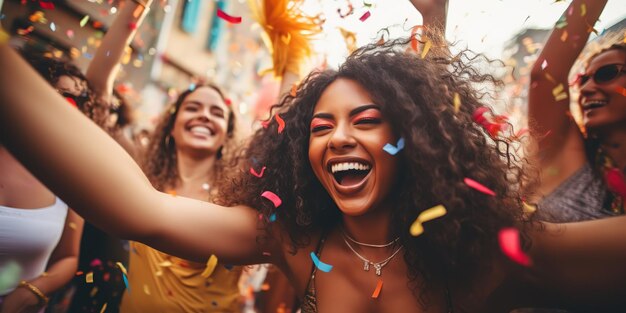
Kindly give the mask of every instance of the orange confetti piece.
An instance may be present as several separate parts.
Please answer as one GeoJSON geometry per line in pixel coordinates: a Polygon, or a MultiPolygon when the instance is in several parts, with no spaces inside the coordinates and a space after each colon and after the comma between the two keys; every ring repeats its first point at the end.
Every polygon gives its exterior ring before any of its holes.
{"type": "Polygon", "coordinates": [[[93,283],[93,272],[88,272],[90,273],[87,273],[85,277],[86,283],[93,283]]]}
{"type": "Polygon", "coordinates": [[[566,41],[568,37],[568,33],[567,30],[564,30],[560,38],[561,40],[561,41],[565,42],[566,41]]]}
{"type": "Polygon", "coordinates": [[[90,297],[94,297],[97,293],[98,291],[98,287],[93,287],[91,291],[90,292],[90,297]]]}
{"type": "Polygon", "coordinates": [[[140,17],[142,13],[143,13],[145,9],[142,5],[138,5],[133,12],[133,17],[136,18],[140,17]]]}
{"type": "Polygon", "coordinates": [[[103,307],[101,308],[100,313],[104,313],[107,307],[107,303],[104,303],[103,307]]]}
{"type": "Polygon", "coordinates": [[[169,190],[167,190],[166,193],[172,196],[176,196],[177,194],[175,190],[171,189],[169,190]]]}
{"type": "Polygon", "coordinates": [[[285,127],[285,123],[283,119],[282,119],[278,113],[277,115],[276,113],[275,118],[278,124],[278,132],[279,134],[282,133],[285,127]]]}
{"type": "Polygon", "coordinates": [[[616,89],[617,92],[623,96],[626,96],[626,88],[619,86],[617,86],[616,89]]]}
{"type": "Polygon", "coordinates": [[[0,44],[4,44],[4,43],[8,42],[8,41],[10,37],[0,26],[0,44]]]}
{"type": "Polygon", "coordinates": [[[69,228],[73,230],[76,230],[77,228],[77,227],[76,223],[72,222],[69,222],[68,225],[69,228]]]}
{"type": "Polygon", "coordinates": [[[268,291],[270,289],[270,285],[268,283],[264,283],[261,287],[261,290],[264,291],[268,291]]]}
{"type": "Polygon", "coordinates": [[[290,95],[290,96],[295,97],[296,97],[297,93],[297,85],[298,84],[294,83],[291,88],[290,95]]]}
{"type": "Polygon", "coordinates": [[[150,295],[151,295],[149,288],[149,286],[144,284],[143,286],[143,290],[145,294],[150,295]]]}
{"type": "Polygon", "coordinates": [[[447,212],[443,205],[437,205],[426,210],[420,213],[416,219],[412,224],[409,231],[412,236],[418,236],[425,232],[422,224],[428,221],[444,216],[447,212]]]}
{"type": "Polygon", "coordinates": [[[215,255],[211,255],[206,264],[206,268],[204,270],[201,274],[202,277],[207,278],[211,276],[217,265],[218,261],[217,257],[215,255]]]}
{"type": "Polygon", "coordinates": [[[580,16],[585,16],[587,11],[586,6],[586,5],[587,4],[583,3],[581,5],[581,11],[580,16]]]}
{"type": "Polygon", "coordinates": [[[371,297],[374,299],[377,299],[379,296],[382,289],[383,284],[383,280],[381,279],[379,279],[377,283],[377,285],[371,297]]]}

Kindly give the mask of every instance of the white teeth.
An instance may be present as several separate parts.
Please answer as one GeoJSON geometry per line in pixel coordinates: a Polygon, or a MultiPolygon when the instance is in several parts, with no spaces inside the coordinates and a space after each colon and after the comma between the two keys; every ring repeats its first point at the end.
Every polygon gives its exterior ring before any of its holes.
{"type": "Polygon", "coordinates": [[[203,126],[195,126],[191,128],[190,131],[196,133],[210,135],[212,134],[210,130],[207,127],[203,126]]]}
{"type": "Polygon", "coordinates": [[[370,166],[366,164],[358,162],[343,162],[341,163],[333,164],[331,167],[331,171],[333,174],[340,171],[355,170],[369,170],[370,166]]]}

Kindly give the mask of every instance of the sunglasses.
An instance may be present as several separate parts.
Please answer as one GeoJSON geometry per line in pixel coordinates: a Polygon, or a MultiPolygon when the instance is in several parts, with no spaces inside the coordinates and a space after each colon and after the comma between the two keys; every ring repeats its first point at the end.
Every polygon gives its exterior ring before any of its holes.
{"type": "Polygon", "coordinates": [[[605,84],[617,78],[622,73],[626,72],[625,64],[609,64],[601,67],[597,69],[594,73],[588,74],[580,74],[577,81],[579,86],[583,85],[589,81],[589,79],[593,79],[594,82],[599,85],[605,84]]]}
{"type": "Polygon", "coordinates": [[[75,95],[71,93],[67,92],[62,92],[61,95],[69,102],[73,105],[77,107],[81,108],[89,101],[89,97],[87,94],[75,95]]]}

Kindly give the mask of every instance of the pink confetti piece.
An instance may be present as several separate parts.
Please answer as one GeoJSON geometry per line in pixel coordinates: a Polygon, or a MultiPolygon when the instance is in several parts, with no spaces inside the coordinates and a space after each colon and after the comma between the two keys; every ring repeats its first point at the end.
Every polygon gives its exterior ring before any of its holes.
{"type": "Polygon", "coordinates": [[[102,266],[102,263],[100,259],[96,258],[94,259],[90,262],[90,267],[95,267],[102,266]]]}
{"type": "Polygon", "coordinates": [[[54,10],[55,6],[53,2],[43,1],[39,1],[39,6],[43,9],[54,10]]]}
{"type": "Polygon", "coordinates": [[[474,180],[469,178],[464,178],[464,180],[465,184],[474,189],[478,191],[488,195],[495,196],[495,192],[481,184],[474,180]]]}
{"type": "Polygon", "coordinates": [[[500,246],[503,253],[508,257],[515,262],[524,266],[530,266],[532,263],[530,258],[522,249],[520,243],[519,231],[514,228],[504,228],[499,231],[498,237],[500,246]]]}
{"type": "Polygon", "coordinates": [[[226,13],[220,9],[218,7],[217,12],[217,16],[227,21],[228,22],[235,24],[237,24],[241,23],[242,19],[243,18],[239,17],[232,16],[226,13]]]}
{"type": "Polygon", "coordinates": [[[278,124],[278,132],[279,134],[282,133],[285,127],[285,123],[283,119],[282,119],[278,113],[277,115],[276,113],[275,118],[278,124]]]}
{"type": "Polygon", "coordinates": [[[363,22],[368,19],[371,15],[370,11],[366,11],[359,19],[362,23],[363,22]]]}
{"type": "Polygon", "coordinates": [[[276,208],[280,206],[282,204],[282,200],[274,193],[270,191],[265,191],[260,195],[263,197],[269,200],[273,203],[276,208]]]}
{"type": "Polygon", "coordinates": [[[261,178],[263,175],[266,168],[267,167],[263,166],[260,172],[261,173],[257,173],[252,166],[251,168],[250,166],[250,173],[256,177],[261,178]]]}
{"type": "Polygon", "coordinates": [[[74,31],[70,29],[66,31],[66,36],[71,39],[75,38],[74,37],[74,31]]]}
{"type": "Polygon", "coordinates": [[[605,180],[607,184],[607,188],[613,192],[619,194],[621,197],[626,198],[626,178],[622,172],[616,168],[610,168],[605,171],[605,180]]]}

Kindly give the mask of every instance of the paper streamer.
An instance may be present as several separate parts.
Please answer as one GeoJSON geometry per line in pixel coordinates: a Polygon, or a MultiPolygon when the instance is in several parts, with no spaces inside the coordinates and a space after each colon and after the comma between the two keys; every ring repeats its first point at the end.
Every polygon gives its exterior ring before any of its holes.
{"type": "Polygon", "coordinates": [[[283,119],[282,119],[278,113],[277,115],[276,113],[275,118],[278,124],[278,132],[279,134],[282,133],[285,127],[285,123],[283,119]]]}
{"type": "Polygon", "coordinates": [[[269,200],[273,203],[276,208],[280,206],[282,204],[282,200],[277,195],[270,191],[265,191],[260,195],[263,197],[269,200]]]}
{"type": "Polygon", "coordinates": [[[310,252],[310,255],[313,262],[318,269],[324,272],[329,272],[332,270],[333,266],[325,263],[318,259],[317,255],[313,252],[310,252]]]}
{"type": "Polygon", "coordinates": [[[455,114],[459,112],[461,104],[460,96],[459,94],[455,92],[454,95],[453,101],[454,109],[455,114]]]}
{"type": "Polygon", "coordinates": [[[465,184],[474,189],[488,195],[495,196],[495,192],[481,184],[474,180],[469,178],[464,178],[464,180],[465,184]]]}
{"type": "Polygon", "coordinates": [[[444,216],[447,212],[443,205],[437,205],[426,210],[420,213],[416,219],[412,224],[409,231],[412,236],[418,236],[425,232],[422,224],[428,221],[444,216]]]}
{"type": "Polygon", "coordinates": [[[524,266],[530,266],[532,263],[530,257],[524,253],[522,249],[520,244],[519,231],[514,228],[505,228],[500,230],[498,235],[500,247],[503,253],[508,257],[515,262],[524,266]]]}
{"type": "Polygon", "coordinates": [[[261,178],[264,174],[264,172],[266,168],[267,167],[263,166],[260,172],[261,173],[257,173],[252,166],[251,168],[250,166],[250,173],[256,177],[261,178]]]}
{"type": "Polygon", "coordinates": [[[127,271],[123,264],[120,262],[116,262],[116,266],[119,267],[122,272],[123,276],[122,275],[126,288],[126,289],[130,294],[130,288],[127,277],[127,271]]]}
{"type": "Polygon", "coordinates": [[[426,56],[430,49],[432,45],[432,42],[429,40],[427,40],[421,53],[421,59],[424,59],[425,55],[426,56]]]}
{"type": "Polygon", "coordinates": [[[211,255],[206,264],[206,268],[204,270],[201,274],[202,277],[207,278],[211,276],[216,267],[218,262],[218,258],[214,255],[211,255]]]}
{"type": "Polygon", "coordinates": [[[218,7],[217,12],[217,16],[222,19],[234,24],[238,24],[242,22],[242,18],[240,17],[231,16],[220,9],[218,7]]]}
{"type": "Polygon", "coordinates": [[[405,142],[404,138],[400,138],[395,146],[389,143],[386,144],[383,148],[383,150],[392,155],[395,155],[404,148],[405,144],[405,142]]]}
{"type": "Polygon", "coordinates": [[[376,287],[371,297],[374,299],[377,299],[379,296],[382,289],[383,284],[383,280],[381,279],[379,279],[376,287]]]}

